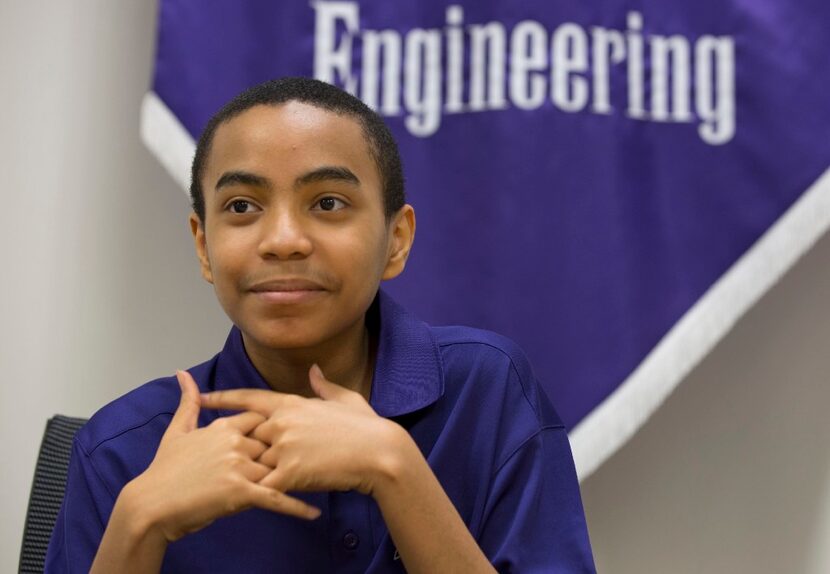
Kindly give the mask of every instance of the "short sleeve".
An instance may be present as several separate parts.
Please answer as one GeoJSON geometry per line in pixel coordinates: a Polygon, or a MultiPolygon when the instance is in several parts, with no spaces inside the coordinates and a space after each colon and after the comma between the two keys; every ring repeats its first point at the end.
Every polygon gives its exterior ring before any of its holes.
{"type": "Polygon", "coordinates": [[[497,470],[492,481],[478,542],[498,572],[527,574],[582,573],[595,573],[585,518],[569,444],[564,427],[545,427],[521,444],[497,470]]]}
{"type": "Polygon", "coordinates": [[[48,548],[45,563],[45,573],[85,573],[89,572],[114,504],[114,499],[94,467],[90,458],[76,438],[73,445],[68,472],[64,499],[52,535],[48,548]]]}

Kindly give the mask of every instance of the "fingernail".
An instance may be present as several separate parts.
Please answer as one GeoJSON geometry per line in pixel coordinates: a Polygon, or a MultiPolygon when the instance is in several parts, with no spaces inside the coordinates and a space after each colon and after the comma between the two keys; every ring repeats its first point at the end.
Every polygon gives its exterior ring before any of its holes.
{"type": "Polygon", "coordinates": [[[317,363],[314,363],[311,368],[311,371],[314,372],[315,376],[319,377],[320,378],[324,378],[324,376],[321,369],[320,368],[317,363]]]}
{"type": "Polygon", "coordinates": [[[308,515],[310,519],[314,519],[318,518],[321,514],[321,510],[317,508],[312,508],[308,513],[308,515]]]}

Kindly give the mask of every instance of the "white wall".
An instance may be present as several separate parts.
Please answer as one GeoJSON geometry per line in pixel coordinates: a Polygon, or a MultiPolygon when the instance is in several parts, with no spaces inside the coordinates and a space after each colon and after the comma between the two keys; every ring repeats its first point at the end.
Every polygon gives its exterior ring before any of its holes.
{"type": "MultiPolygon", "coordinates": [[[[57,412],[87,417],[99,406],[145,380],[203,360],[220,348],[228,325],[209,288],[199,277],[186,224],[187,199],[138,141],[138,108],[150,79],[156,2],[79,1],[46,3],[0,1],[0,254],[3,274],[0,283],[0,458],[3,462],[0,498],[0,572],[15,571],[34,460],[46,418],[57,412]]],[[[622,451],[584,484],[583,493],[599,570],[617,573],[686,572],[829,572],[830,564],[830,418],[823,413],[830,401],[830,238],[825,238],[739,325],[644,428],[622,451]]]]}
{"type": "Polygon", "coordinates": [[[0,318],[0,453],[2,480],[0,497],[0,572],[16,571],[26,505],[37,451],[47,417],[56,413],[90,416],[98,407],[140,383],[206,359],[221,347],[229,324],[216,303],[211,289],[199,276],[186,219],[189,213],[188,200],[140,143],[138,135],[139,104],[149,82],[154,43],[155,1],[117,2],[107,0],[41,3],[0,1],[0,221],[0,318]]]}

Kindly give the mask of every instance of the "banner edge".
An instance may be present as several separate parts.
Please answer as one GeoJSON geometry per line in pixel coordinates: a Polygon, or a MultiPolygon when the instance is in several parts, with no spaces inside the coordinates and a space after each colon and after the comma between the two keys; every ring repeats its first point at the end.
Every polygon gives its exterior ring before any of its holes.
{"type": "Polygon", "coordinates": [[[588,414],[569,434],[578,477],[581,482],[592,474],[640,429],[687,376],[730,331],[746,312],[785,275],[788,270],[830,229],[830,167],[828,167],[789,208],[704,294],[672,327],[621,385],[588,414]]]}

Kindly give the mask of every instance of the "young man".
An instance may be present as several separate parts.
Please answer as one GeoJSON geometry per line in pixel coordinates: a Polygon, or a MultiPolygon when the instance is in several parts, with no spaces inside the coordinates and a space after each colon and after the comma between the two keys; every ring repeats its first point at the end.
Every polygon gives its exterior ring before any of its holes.
{"type": "Polygon", "coordinates": [[[223,350],[208,362],[145,385],[102,408],[76,436],[64,502],[47,555],[47,572],[409,572],[590,572],[594,570],[579,492],[565,430],[534,378],[526,359],[514,343],[492,333],[461,327],[433,328],[415,319],[379,289],[380,282],[402,273],[414,238],[415,212],[404,201],[402,171],[395,142],[380,118],[357,99],[326,83],[291,77],[254,87],[233,100],[212,119],[199,141],[193,165],[191,226],[202,271],[234,325],[223,350]]]}

